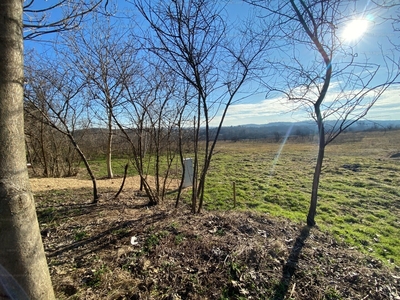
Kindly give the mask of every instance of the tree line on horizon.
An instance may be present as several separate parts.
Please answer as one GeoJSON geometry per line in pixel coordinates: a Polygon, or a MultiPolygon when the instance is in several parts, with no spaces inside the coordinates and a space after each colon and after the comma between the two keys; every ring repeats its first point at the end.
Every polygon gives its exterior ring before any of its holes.
{"type": "MultiPolygon", "coordinates": [[[[81,166],[82,160],[68,138],[53,129],[41,131],[31,123],[26,129],[27,160],[31,167],[33,176],[44,177],[68,177],[77,175],[81,166]]],[[[260,141],[270,143],[280,143],[286,140],[304,143],[316,141],[317,129],[313,123],[307,125],[297,124],[264,125],[226,126],[222,127],[217,141],[233,142],[246,141],[260,141]]],[[[107,152],[107,128],[90,128],[74,131],[74,138],[88,160],[104,160],[107,152]]],[[[113,158],[129,158],[131,146],[120,129],[113,129],[113,158]]],[[[399,129],[400,126],[389,122],[386,126],[378,123],[366,123],[362,121],[347,129],[346,133],[357,132],[389,131],[399,129]]],[[[186,133],[186,142],[193,142],[193,130],[187,128],[181,131],[186,133]]],[[[130,135],[130,139],[137,142],[137,132],[133,129],[124,133],[130,135]]],[[[201,128],[199,137],[199,141],[204,141],[205,133],[201,128]]],[[[179,131],[172,131],[170,136],[175,136],[174,140],[178,140],[179,131]]],[[[191,155],[189,143],[187,143],[187,155],[191,155]]],[[[147,152],[152,157],[151,146],[147,152]]],[[[166,145],[161,145],[161,148],[169,149],[166,145]]],[[[215,133],[211,131],[211,139],[215,133]]],[[[150,132],[149,128],[143,131],[150,132]]]]}

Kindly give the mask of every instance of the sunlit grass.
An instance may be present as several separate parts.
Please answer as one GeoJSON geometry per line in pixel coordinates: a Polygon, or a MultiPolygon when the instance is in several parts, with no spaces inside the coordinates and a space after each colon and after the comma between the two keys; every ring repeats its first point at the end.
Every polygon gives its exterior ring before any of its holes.
{"type": "MultiPolygon", "coordinates": [[[[339,137],[337,141],[327,147],[320,184],[316,221],[319,228],[332,234],[338,241],[347,243],[365,253],[376,257],[386,263],[400,265],[400,160],[390,159],[390,155],[400,151],[400,130],[391,132],[347,133],[339,137]]],[[[277,143],[255,141],[251,142],[219,142],[208,173],[204,201],[205,209],[216,210],[251,210],[279,217],[287,218],[299,223],[305,224],[310,199],[313,174],[317,152],[317,141],[295,141],[290,139],[281,149],[281,144],[277,143]],[[234,206],[233,181],[236,186],[236,208],[234,206]]],[[[97,177],[106,176],[105,161],[100,159],[91,162],[97,177]]],[[[114,174],[122,176],[127,159],[113,159],[114,174]]],[[[173,175],[179,177],[180,167],[178,162],[173,163],[173,175]]],[[[129,175],[137,175],[132,166],[129,170],[129,175]]],[[[187,191],[184,195],[189,202],[190,196],[187,191]]]]}
{"type": "MultiPolygon", "coordinates": [[[[332,233],[340,241],[345,242],[363,252],[377,257],[386,263],[394,263],[400,266],[400,198],[400,160],[389,159],[390,154],[400,151],[400,130],[384,133],[380,132],[364,133],[346,133],[335,143],[327,147],[320,185],[316,222],[321,229],[332,233]]],[[[233,193],[232,182],[236,183],[236,209],[245,210],[254,210],[276,216],[282,216],[297,222],[305,223],[309,203],[313,172],[317,150],[316,144],[312,142],[295,142],[289,140],[283,148],[278,160],[276,154],[281,145],[272,143],[252,142],[231,143],[227,142],[220,143],[210,169],[206,189],[206,208],[226,210],[233,209],[233,193]]]]}
{"type": "MultiPolygon", "coordinates": [[[[107,177],[107,166],[105,160],[105,158],[95,158],[97,159],[89,160],[89,163],[96,178],[103,178],[107,177]]],[[[131,162],[127,159],[115,158],[116,159],[112,159],[112,167],[114,175],[115,176],[123,176],[124,172],[125,165],[131,162]]],[[[128,176],[137,175],[135,168],[133,168],[131,164],[128,170],[128,176]]],[[[81,167],[81,173],[83,178],[89,179],[89,176],[84,168],[83,164],[81,167]]]]}

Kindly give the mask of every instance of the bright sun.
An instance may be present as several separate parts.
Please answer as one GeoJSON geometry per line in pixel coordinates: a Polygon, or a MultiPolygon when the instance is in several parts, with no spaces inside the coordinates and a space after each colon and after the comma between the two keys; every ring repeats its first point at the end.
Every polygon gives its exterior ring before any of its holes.
{"type": "Polygon", "coordinates": [[[359,39],[367,30],[369,26],[369,21],[365,19],[356,19],[349,22],[342,33],[344,40],[349,41],[355,41],[359,39]]]}

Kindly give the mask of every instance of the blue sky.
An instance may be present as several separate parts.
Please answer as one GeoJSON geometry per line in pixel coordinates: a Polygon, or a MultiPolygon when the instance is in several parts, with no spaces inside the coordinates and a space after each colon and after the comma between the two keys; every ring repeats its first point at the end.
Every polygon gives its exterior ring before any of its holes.
{"type": "MultiPolygon", "coordinates": [[[[295,122],[299,121],[310,120],[310,114],[304,109],[300,108],[278,96],[266,98],[265,93],[259,93],[248,97],[242,102],[233,104],[229,109],[224,125],[228,126],[246,124],[261,124],[273,122],[295,122]]],[[[361,15],[368,20],[368,26],[366,32],[357,39],[349,41],[360,58],[365,58],[372,62],[381,65],[381,70],[377,79],[384,80],[387,72],[384,68],[384,62],[382,59],[381,50],[387,55],[392,56],[391,48],[393,48],[389,40],[400,45],[400,32],[395,32],[390,22],[382,23],[382,18],[385,17],[395,15],[395,11],[383,9],[377,10],[372,14],[363,15],[364,9],[368,8],[369,1],[356,1],[361,15]]],[[[365,118],[371,120],[400,120],[400,85],[393,85],[385,91],[371,109],[365,118]]],[[[242,6],[236,2],[232,6],[233,14],[237,13],[239,15],[238,9],[244,11],[242,6]]],[[[336,96],[333,88],[328,93],[327,98],[336,96]]],[[[396,52],[394,54],[398,62],[400,53],[396,52]]],[[[336,82],[331,82],[331,86],[335,86],[336,82]]],[[[218,117],[214,123],[217,123],[218,117]]]]}
{"type": "MultiPolygon", "coordinates": [[[[310,119],[309,115],[304,109],[300,109],[292,104],[287,102],[277,95],[266,98],[266,94],[261,88],[260,93],[254,94],[247,89],[250,93],[243,100],[232,105],[229,109],[224,124],[226,126],[246,124],[261,124],[273,122],[292,122],[308,120],[310,119]]],[[[358,40],[354,41],[354,48],[360,57],[365,56],[371,61],[381,64],[384,62],[380,59],[380,44],[385,54],[390,54],[389,50],[391,46],[387,39],[400,43],[399,37],[400,32],[394,32],[390,23],[381,23],[379,20],[380,15],[391,15],[393,11],[382,10],[375,13],[378,15],[369,16],[370,22],[368,29],[358,40]]],[[[385,92],[370,111],[366,118],[373,120],[396,120],[400,119],[400,86],[392,86],[385,92]]],[[[243,18],[244,20],[249,12],[248,6],[241,1],[237,0],[230,0],[226,7],[230,18],[229,22],[238,22],[243,18]]],[[[133,5],[125,3],[125,0],[119,0],[117,6],[118,13],[133,9],[133,5]]],[[[45,45],[35,42],[29,42],[25,44],[27,48],[41,49],[45,45]]],[[[369,3],[368,1],[358,1],[361,15],[363,7],[369,3]]],[[[213,126],[217,123],[219,117],[216,117],[213,126]]],[[[55,11],[54,16],[58,15],[55,11]]]]}
{"type": "MultiPolygon", "coordinates": [[[[288,102],[281,98],[273,98],[265,99],[264,94],[251,96],[245,103],[239,103],[235,104],[230,107],[224,123],[225,126],[230,126],[248,124],[262,124],[276,122],[294,122],[310,120],[310,116],[306,110],[295,107],[292,103],[288,102]]],[[[379,99],[372,108],[366,117],[369,120],[400,120],[400,87],[393,87],[388,89],[379,99]]]]}

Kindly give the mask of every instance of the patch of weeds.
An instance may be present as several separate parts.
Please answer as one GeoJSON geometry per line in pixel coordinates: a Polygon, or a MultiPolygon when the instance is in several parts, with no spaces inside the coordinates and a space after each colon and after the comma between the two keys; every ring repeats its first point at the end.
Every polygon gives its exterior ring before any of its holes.
{"type": "Polygon", "coordinates": [[[136,258],[132,257],[128,257],[130,258],[127,258],[121,266],[121,269],[126,271],[130,271],[134,262],[135,262],[136,258]]]}
{"type": "Polygon", "coordinates": [[[179,224],[175,222],[173,222],[170,224],[170,228],[174,230],[178,229],[179,228],[179,224]]]}
{"type": "Polygon", "coordinates": [[[182,234],[179,234],[175,236],[175,244],[178,245],[182,243],[185,238],[186,237],[182,234]]]}
{"type": "Polygon", "coordinates": [[[47,207],[42,210],[38,210],[37,212],[37,216],[40,223],[51,223],[55,221],[56,217],[56,211],[54,207],[47,207]]]}
{"type": "Polygon", "coordinates": [[[284,299],[284,298],[286,294],[288,289],[288,285],[284,282],[282,281],[272,280],[276,282],[273,284],[273,288],[274,298],[272,299],[284,299]]]}
{"type": "Polygon", "coordinates": [[[324,299],[329,300],[341,300],[342,298],[340,294],[335,288],[330,287],[325,291],[324,298],[324,299]]]}
{"type": "Polygon", "coordinates": [[[223,289],[222,294],[220,298],[220,300],[231,300],[229,299],[245,300],[249,298],[240,295],[240,288],[236,282],[235,281],[231,281],[229,285],[223,289]]]}
{"type": "Polygon", "coordinates": [[[169,234],[167,231],[161,231],[159,232],[150,234],[145,241],[144,245],[144,249],[147,253],[148,252],[152,251],[153,248],[158,245],[161,239],[165,237],[169,234]]]}
{"type": "Polygon", "coordinates": [[[102,275],[108,271],[108,267],[104,264],[97,270],[96,270],[88,275],[85,281],[85,284],[90,287],[98,287],[101,281],[102,275]]]}
{"type": "Polygon", "coordinates": [[[217,228],[216,234],[220,236],[224,236],[226,233],[224,229],[223,228],[219,228],[218,230],[217,228]]]}
{"type": "Polygon", "coordinates": [[[161,264],[161,268],[166,271],[169,271],[174,265],[174,263],[169,261],[163,261],[161,264]]]}
{"type": "Polygon", "coordinates": [[[145,241],[144,246],[145,251],[148,252],[157,245],[159,244],[159,237],[155,234],[151,234],[150,237],[149,235],[145,241]]]}
{"type": "Polygon", "coordinates": [[[343,220],[345,221],[343,222],[354,224],[354,223],[358,223],[359,221],[360,220],[352,216],[344,216],[343,220]]]}
{"type": "Polygon", "coordinates": [[[84,230],[82,231],[77,230],[74,235],[74,240],[76,241],[80,241],[87,237],[88,235],[89,234],[85,231],[84,230]]]}
{"type": "Polygon", "coordinates": [[[365,220],[372,223],[380,221],[378,220],[380,219],[372,215],[366,215],[365,218],[365,220]]]}
{"type": "Polygon", "coordinates": [[[132,271],[137,263],[137,262],[145,253],[141,248],[139,251],[133,252],[127,256],[123,259],[120,265],[123,270],[132,272],[132,271]]]}
{"type": "Polygon", "coordinates": [[[239,280],[241,276],[242,271],[242,267],[237,263],[232,261],[229,266],[230,276],[233,280],[239,280]]]}
{"type": "Polygon", "coordinates": [[[247,202],[245,203],[248,208],[253,209],[258,208],[256,207],[260,206],[260,203],[256,202],[247,202]]]}
{"type": "Polygon", "coordinates": [[[238,300],[245,300],[248,298],[241,296],[237,296],[234,298],[231,297],[235,294],[233,294],[231,295],[228,290],[225,289],[223,293],[223,294],[220,299],[223,300],[237,299],[238,300]]]}
{"type": "Polygon", "coordinates": [[[363,182],[361,182],[357,181],[359,182],[354,182],[354,186],[357,187],[364,187],[367,185],[363,182]]]}

